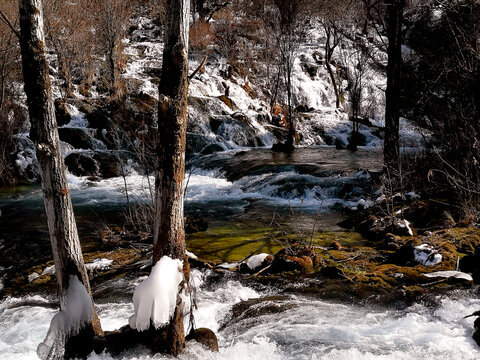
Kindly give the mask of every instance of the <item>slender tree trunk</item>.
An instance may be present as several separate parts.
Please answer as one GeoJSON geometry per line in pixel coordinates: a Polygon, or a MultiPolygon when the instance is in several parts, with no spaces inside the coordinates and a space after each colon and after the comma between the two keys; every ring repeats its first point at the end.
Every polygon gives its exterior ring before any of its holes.
{"type": "MultiPolygon", "coordinates": [[[[183,208],[183,183],[185,171],[185,158],[187,111],[188,83],[188,33],[190,0],[167,0],[167,19],[165,33],[165,44],[163,54],[162,76],[159,86],[159,118],[158,125],[157,166],[155,177],[156,198],[155,200],[156,212],[154,230],[154,239],[153,260],[154,264],[164,255],[187,262],[185,251],[184,217],[183,208]]],[[[182,313],[179,307],[180,303],[179,297],[174,317],[170,321],[168,332],[168,341],[171,346],[170,352],[174,355],[179,354],[185,346],[185,342],[182,313]]],[[[188,281],[188,264],[185,268],[185,281],[188,281]]]]}
{"type": "MultiPolygon", "coordinates": [[[[325,65],[329,74],[334,90],[334,92],[336,100],[336,108],[338,109],[340,106],[340,100],[338,88],[334,74],[330,63],[336,44],[332,47],[330,43],[331,37],[331,33],[332,29],[327,26],[324,26],[325,30],[327,36],[325,46],[325,65]]],[[[335,39],[334,42],[335,44],[335,39]]]]}
{"type": "Polygon", "coordinates": [[[399,120],[400,72],[402,60],[401,48],[402,42],[402,33],[403,13],[405,4],[405,0],[385,0],[386,8],[386,18],[389,44],[387,52],[388,56],[385,119],[384,161],[386,167],[395,170],[399,170],[399,120]]]}
{"type": "MultiPolygon", "coordinates": [[[[67,183],[65,167],[60,148],[49,74],[49,69],[45,54],[45,45],[43,25],[42,0],[19,0],[20,8],[21,48],[23,72],[31,125],[30,136],[36,147],[36,153],[40,169],[45,206],[59,290],[60,304],[62,311],[66,308],[66,294],[71,276],[76,276],[85,287],[89,294],[91,293],[88,277],[86,272],[71,201],[67,183]]],[[[98,317],[95,313],[92,323],[87,325],[85,331],[80,336],[87,334],[103,334],[98,317]]],[[[76,342],[72,337],[70,341],[76,342]]]]}
{"type": "Polygon", "coordinates": [[[111,94],[114,95],[116,91],[115,89],[116,75],[116,68],[114,56],[115,49],[115,44],[112,42],[109,47],[108,57],[110,74],[111,90],[111,94]]]}
{"type": "Polygon", "coordinates": [[[292,102],[292,90],[291,88],[292,68],[289,57],[287,57],[288,61],[285,66],[286,66],[287,88],[288,115],[288,133],[286,143],[286,151],[290,151],[294,149],[295,137],[295,132],[293,115],[292,102]]]}

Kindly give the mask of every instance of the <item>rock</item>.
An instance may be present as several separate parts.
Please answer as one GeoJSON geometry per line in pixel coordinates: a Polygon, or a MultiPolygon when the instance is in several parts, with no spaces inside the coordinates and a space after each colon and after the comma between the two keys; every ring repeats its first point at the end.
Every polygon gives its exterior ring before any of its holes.
{"type": "Polygon", "coordinates": [[[105,115],[105,112],[98,109],[95,109],[94,111],[87,113],[85,117],[89,124],[90,129],[91,128],[102,129],[111,130],[115,127],[114,126],[111,120],[108,116],[105,115]]]}
{"type": "Polygon", "coordinates": [[[67,125],[70,121],[71,121],[72,117],[67,108],[65,103],[62,99],[58,98],[59,99],[55,99],[54,106],[55,104],[55,113],[58,127],[59,126],[67,125]]]}
{"type": "Polygon", "coordinates": [[[336,279],[344,279],[345,277],[345,275],[341,269],[336,266],[328,266],[321,269],[320,274],[329,278],[336,279]]]}
{"type": "Polygon", "coordinates": [[[190,332],[186,338],[187,341],[194,340],[206,347],[208,349],[214,352],[218,352],[219,350],[217,337],[213,331],[207,328],[198,328],[190,332]]]}
{"type": "Polygon", "coordinates": [[[342,150],[346,149],[346,146],[343,140],[337,137],[334,140],[334,144],[336,149],[338,150],[342,150]]]}
{"type": "Polygon", "coordinates": [[[257,135],[257,132],[255,128],[251,127],[249,123],[244,121],[238,120],[228,115],[217,115],[209,117],[209,123],[211,130],[216,134],[218,138],[225,142],[229,141],[239,146],[250,147],[262,146],[264,145],[257,135]]]}
{"type": "Polygon", "coordinates": [[[306,72],[313,80],[317,74],[318,70],[318,65],[313,64],[309,63],[301,63],[300,65],[304,72],[306,72]]]}
{"type": "Polygon", "coordinates": [[[116,177],[121,175],[123,165],[128,163],[129,160],[135,161],[135,156],[133,153],[126,151],[89,151],[87,152],[78,152],[70,153],[65,159],[65,163],[68,168],[68,170],[77,176],[89,176],[107,178],[116,177]]]}
{"type": "Polygon", "coordinates": [[[310,108],[306,105],[304,104],[300,104],[302,105],[298,105],[295,109],[296,112],[303,113],[312,112],[314,109],[310,107],[310,108]]]}
{"type": "Polygon", "coordinates": [[[270,267],[268,270],[269,273],[277,273],[289,271],[293,271],[310,272],[321,265],[322,260],[315,250],[306,245],[298,244],[294,244],[289,247],[284,248],[275,254],[274,258],[270,267]]]}
{"type": "Polygon", "coordinates": [[[86,153],[70,153],[65,159],[65,164],[70,172],[77,176],[98,176],[100,172],[98,163],[94,160],[90,154],[86,153]]]}
{"type": "Polygon", "coordinates": [[[395,218],[387,217],[378,217],[374,215],[370,215],[358,224],[356,228],[360,233],[368,239],[374,241],[379,241],[384,240],[386,234],[388,233],[399,236],[412,236],[414,233],[411,225],[407,220],[395,218]]]}
{"type": "Polygon", "coordinates": [[[212,140],[203,135],[187,132],[186,139],[186,151],[187,155],[194,153],[198,153],[207,147],[207,146],[212,144],[212,140]]]}
{"type": "Polygon", "coordinates": [[[415,247],[421,245],[420,240],[416,239],[412,239],[414,240],[410,240],[399,248],[397,251],[390,255],[389,260],[390,263],[402,266],[414,264],[415,260],[415,254],[414,256],[415,247]]]}
{"type": "Polygon", "coordinates": [[[102,142],[94,138],[90,135],[86,129],[80,128],[75,128],[65,127],[63,128],[58,128],[58,131],[60,139],[61,140],[71,145],[76,149],[97,150],[105,150],[107,149],[106,145],[102,142]]]}
{"type": "Polygon", "coordinates": [[[253,318],[270,314],[275,314],[283,312],[293,308],[295,305],[286,301],[290,298],[286,296],[278,295],[269,296],[242,301],[232,306],[230,318],[220,327],[223,328],[230,324],[238,323],[241,320],[253,318]]]}
{"type": "Polygon", "coordinates": [[[459,284],[471,286],[473,285],[473,280],[472,276],[466,273],[457,271],[436,271],[438,272],[427,273],[423,275],[427,277],[435,279],[447,279],[449,284],[459,284]]]}
{"type": "Polygon", "coordinates": [[[207,145],[205,148],[204,147],[200,153],[203,155],[207,155],[212,154],[218,152],[224,151],[225,149],[224,147],[218,144],[209,144],[211,145],[207,145]]]}

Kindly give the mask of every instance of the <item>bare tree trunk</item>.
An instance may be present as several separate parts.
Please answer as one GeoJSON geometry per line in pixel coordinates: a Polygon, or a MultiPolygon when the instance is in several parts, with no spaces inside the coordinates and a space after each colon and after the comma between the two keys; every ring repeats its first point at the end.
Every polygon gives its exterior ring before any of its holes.
{"type": "Polygon", "coordinates": [[[387,52],[388,56],[385,120],[384,160],[386,167],[391,169],[398,170],[399,166],[399,121],[400,71],[402,60],[401,48],[402,42],[402,31],[403,13],[405,5],[405,0],[385,0],[387,11],[386,17],[389,43],[387,52]]]}
{"type": "MultiPolygon", "coordinates": [[[[156,198],[156,212],[154,230],[154,239],[153,260],[154,264],[164,255],[187,262],[185,251],[184,217],[183,208],[183,183],[185,171],[185,158],[187,111],[188,83],[188,33],[190,0],[167,0],[167,19],[165,33],[165,44],[163,54],[162,76],[159,86],[159,118],[158,125],[157,166],[155,178],[156,198]]],[[[168,332],[168,346],[171,346],[170,352],[174,355],[180,354],[185,345],[185,340],[183,324],[183,317],[179,306],[181,301],[177,301],[177,308],[174,316],[170,322],[168,332]]],[[[188,266],[185,266],[185,281],[188,281],[188,266]]]]}
{"type": "Polygon", "coordinates": [[[288,133],[286,143],[285,143],[287,151],[293,151],[295,142],[295,131],[293,114],[292,103],[292,73],[293,61],[290,61],[290,55],[285,65],[286,67],[287,89],[288,116],[288,133]]]}
{"type": "Polygon", "coordinates": [[[336,108],[338,109],[340,106],[340,98],[338,88],[331,64],[330,64],[334,50],[338,44],[338,38],[336,34],[332,34],[332,31],[337,31],[332,29],[332,28],[326,24],[324,24],[325,34],[326,32],[325,53],[325,65],[329,74],[334,90],[336,101],[336,108]],[[330,42],[333,35],[333,44],[330,42]]]}
{"type": "MultiPolygon", "coordinates": [[[[62,311],[66,308],[66,294],[71,276],[76,276],[85,287],[91,297],[91,291],[85,267],[66,178],[65,167],[59,144],[59,140],[52,96],[48,65],[45,55],[45,46],[43,24],[42,0],[19,0],[20,8],[21,46],[23,73],[31,124],[30,136],[36,147],[36,153],[39,164],[42,181],[42,187],[53,255],[55,263],[57,280],[59,288],[60,304],[62,311]]],[[[83,336],[87,333],[92,334],[103,334],[96,312],[92,323],[87,325],[83,336]]]]}

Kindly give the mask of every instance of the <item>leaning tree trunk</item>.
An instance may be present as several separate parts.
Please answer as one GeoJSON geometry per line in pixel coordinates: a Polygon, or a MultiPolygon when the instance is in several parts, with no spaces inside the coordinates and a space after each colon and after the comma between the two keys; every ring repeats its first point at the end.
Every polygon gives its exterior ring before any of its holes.
{"type": "Polygon", "coordinates": [[[388,56],[387,75],[386,103],[385,116],[384,162],[386,168],[394,171],[399,169],[399,120],[400,72],[402,60],[401,48],[402,42],[402,31],[403,13],[405,5],[405,0],[385,0],[385,4],[387,9],[386,17],[388,37],[389,42],[387,52],[388,56]]]}
{"type": "MultiPolygon", "coordinates": [[[[154,239],[153,260],[154,264],[164,255],[185,261],[185,281],[179,287],[183,287],[188,280],[188,264],[185,255],[184,215],[183,210],[183,184],[185,169],[185,157],[186,135],[188,83],[188,33],[190,0],[167,0],[167,16],[162,72],[159,88],[159,95],[158,142],[156,151],[157,159],[157,167],[155,177],[156,198],[155,200],[156,210],[154,230],[154,239]]],[[[185,340],[183,324],[183,317],[180,306],[181,301],[178,295],[175,313],[168,326],[167,344],[170,348],[169,352],[175,355],[179,354],[185,346],[185,340]]]]}
{"type": "MultiPolygon", "coordinates": [[[[50,237],[58,284],[61,310],[66,310],[66,295],[71,277],[76,276],[85,287],[91,297],[91,292],[82,254],[70,196],[67,183],[65,167],[60,148],[49,74],[49,68],[45,53],[45,42],[44,38],[42,4],[42,0],[19,0],[20,5],[21,49],[24,81],[31,124],[30,136],[36,147],[36,154],[42,179],[42,187],[50,237]]],[[[92,334],[101,334],[102,330],[97,316],[94,314],[93,321],[86,326],[86,332],[92,334]]],[[[75,341],[73,336],[66,344],[74,346],[75,341]]]]}

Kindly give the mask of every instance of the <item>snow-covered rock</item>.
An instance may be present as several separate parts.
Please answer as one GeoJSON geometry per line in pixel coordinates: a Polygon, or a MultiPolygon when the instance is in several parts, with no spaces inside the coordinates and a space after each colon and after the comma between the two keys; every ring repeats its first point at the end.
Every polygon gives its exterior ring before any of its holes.
{"type": "Polygon", "coordinates": [[[246,263],[249,269],[253,271],[260,267],[267,256],[269,256],[270,255],[266,253],[262,253],[260,254],[254,255],[249,258],[246,263]]]}
{"type": "Polygon", "coordinates": [[[442,255],[438,253],[438,251],[431,247],[426,244],[422,244],[414,248],[414,255],[415,261],[423,265],[427,266],[431,266],[439,264],[442,260],[442,255]]]}

